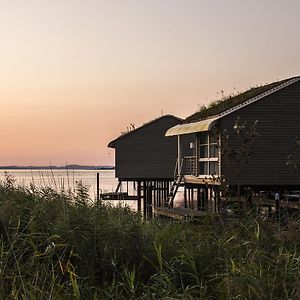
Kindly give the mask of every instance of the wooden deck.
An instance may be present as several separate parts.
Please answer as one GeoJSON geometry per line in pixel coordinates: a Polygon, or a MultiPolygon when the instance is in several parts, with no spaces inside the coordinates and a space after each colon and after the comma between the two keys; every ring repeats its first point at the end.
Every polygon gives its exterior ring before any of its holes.
{"type": "MultiPolygon", "coordinates": [[[[172,208],[164,207],[154,207],[154,214],[158,216],[162,216],[178,220],[183,220],[195,218],[200,218],[212,212],[211,210],[202,211],[194,209],[190,209],[181,207],[172,208]]],[[[258,197],[254,197],[251,202],[254,205],[258,208],[263,207],[267,208],[271,211],[277,207],[277,209],[300,209],[300,201],[292,201],[282,200],[277,203],[276,204],[275,200],[258,197]]],[[[243,207],[247,207],[247,204],[250,204],[250,202],[247,202],[246,199],[236,197],[232,197],[228,199],[221,199],[220,203],[223,208],[230,204],[242,202],[243,203],[243,207]]]]}
{"type": "Polygon", "coordinates": [[[157,208],[154,208],[154,213],[155,215],[167,217],[179,220],[183,220],[187,219],[194,218],[202,217],[207,215],[207,212],[205,212],[193,209],[189,209],[181,207],[175,208],[159,207],[155,207],[157,208]]]}
{"type": "Polygon", "coordinates": [[[220,179],[216,178],[214,179],[209,177],[207,178],[193,176],[189,175],[185,175],[184,178],[184,183],[189,184],[205,185],[212,186],[218,186],[221,184],[220,179]]]}
{"type": "Polygon", "coordinates": [[[138,197],[136,196],[130,195],[129,196],[127,192],[111,192],[107,193],[104,193],[100,194],[100,199],[103,200],[134,200],[138,200],[138,197]]]}

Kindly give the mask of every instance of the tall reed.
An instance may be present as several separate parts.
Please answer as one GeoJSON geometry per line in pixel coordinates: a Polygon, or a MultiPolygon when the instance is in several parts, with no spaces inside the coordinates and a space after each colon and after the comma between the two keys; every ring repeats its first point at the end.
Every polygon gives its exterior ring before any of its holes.
{"type": "Polygon", "coordinates": [[[0,184],[0,299],[297,299],[300,295],[300,282],[299,277],[300,265],[300,223],[297,217],[282,225],[271,219],[263,219],[250,213],[239,220],[211,216],[201,219],[201,223],[189,222],[173,222],[156,219],[144,223],[140,215],[131,211],[126,207],[115,207],[89,201],[86,189],[82,186],[74,193],[59,193],[49,187],[28,189],[15,187],[13,181],[8,180],[0,184]]]}

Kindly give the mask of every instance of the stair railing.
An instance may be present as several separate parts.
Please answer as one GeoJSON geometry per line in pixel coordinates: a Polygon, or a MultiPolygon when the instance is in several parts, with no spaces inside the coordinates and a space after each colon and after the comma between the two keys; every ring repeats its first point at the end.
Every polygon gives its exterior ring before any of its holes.
{"type": "Polygon", "coordinates": [[[167,204],[166,202],[168,208],[172,207],[174,199],[178,190],[180,184],[182,180],[183,174],[182,174],[184,158],[183,158],[176,160],[176,164],[174,174],[174,180],[171,187],[170,191],[168,195],[167,204]],[[178,161],[179,163],[179,169],[178,166],[178,161]]]}

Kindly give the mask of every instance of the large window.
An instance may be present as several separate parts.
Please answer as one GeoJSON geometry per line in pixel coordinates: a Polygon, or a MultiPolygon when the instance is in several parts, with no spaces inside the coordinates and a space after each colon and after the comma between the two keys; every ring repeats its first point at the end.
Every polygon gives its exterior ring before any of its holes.
{"type": "Polygon", "coordinates": [[[218,154],[218,139],[217,139],[215,134],[210,134],[207,132],[202,132],[200,133],[199,144],[199,175],[219,175],[218,154]]]}

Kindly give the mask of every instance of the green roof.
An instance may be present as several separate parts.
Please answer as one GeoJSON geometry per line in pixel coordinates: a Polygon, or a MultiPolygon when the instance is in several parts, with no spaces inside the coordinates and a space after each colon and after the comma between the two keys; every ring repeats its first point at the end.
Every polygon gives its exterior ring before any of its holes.
{"type": "Polygon", "coordinates": [[[191,123],[195,122],[218,115],[228,110],[233,108],[238,105],[242,104],[247,101],[251,99],[269,91],[274,88],[291,80],[298,78],[298,77],[291,78],[275,82],[257,87],[252,88],[248,90],[237,95],[227,97],[227,98],[211,102],[208,106],[201,109],[184,120],[183,123],[191,123]]]}
{"type": "Polygon", "coordinates": [[[121,133],[121,135],[117,138],[112,141],[108,144],[108,147],[113,148],[115,148],[115,143],[121,139],[125,138],[133,133],[142,129],[160,120],[165,119],[173,119],[177,121],[178,123],[182,122],[182,119],[176,116],[169,114],[168,114],[161,116],[157,117],[146,123],[145,122],[142,126],[135,128],[131,128],[133,129],[126,132],[121,133]]]}

